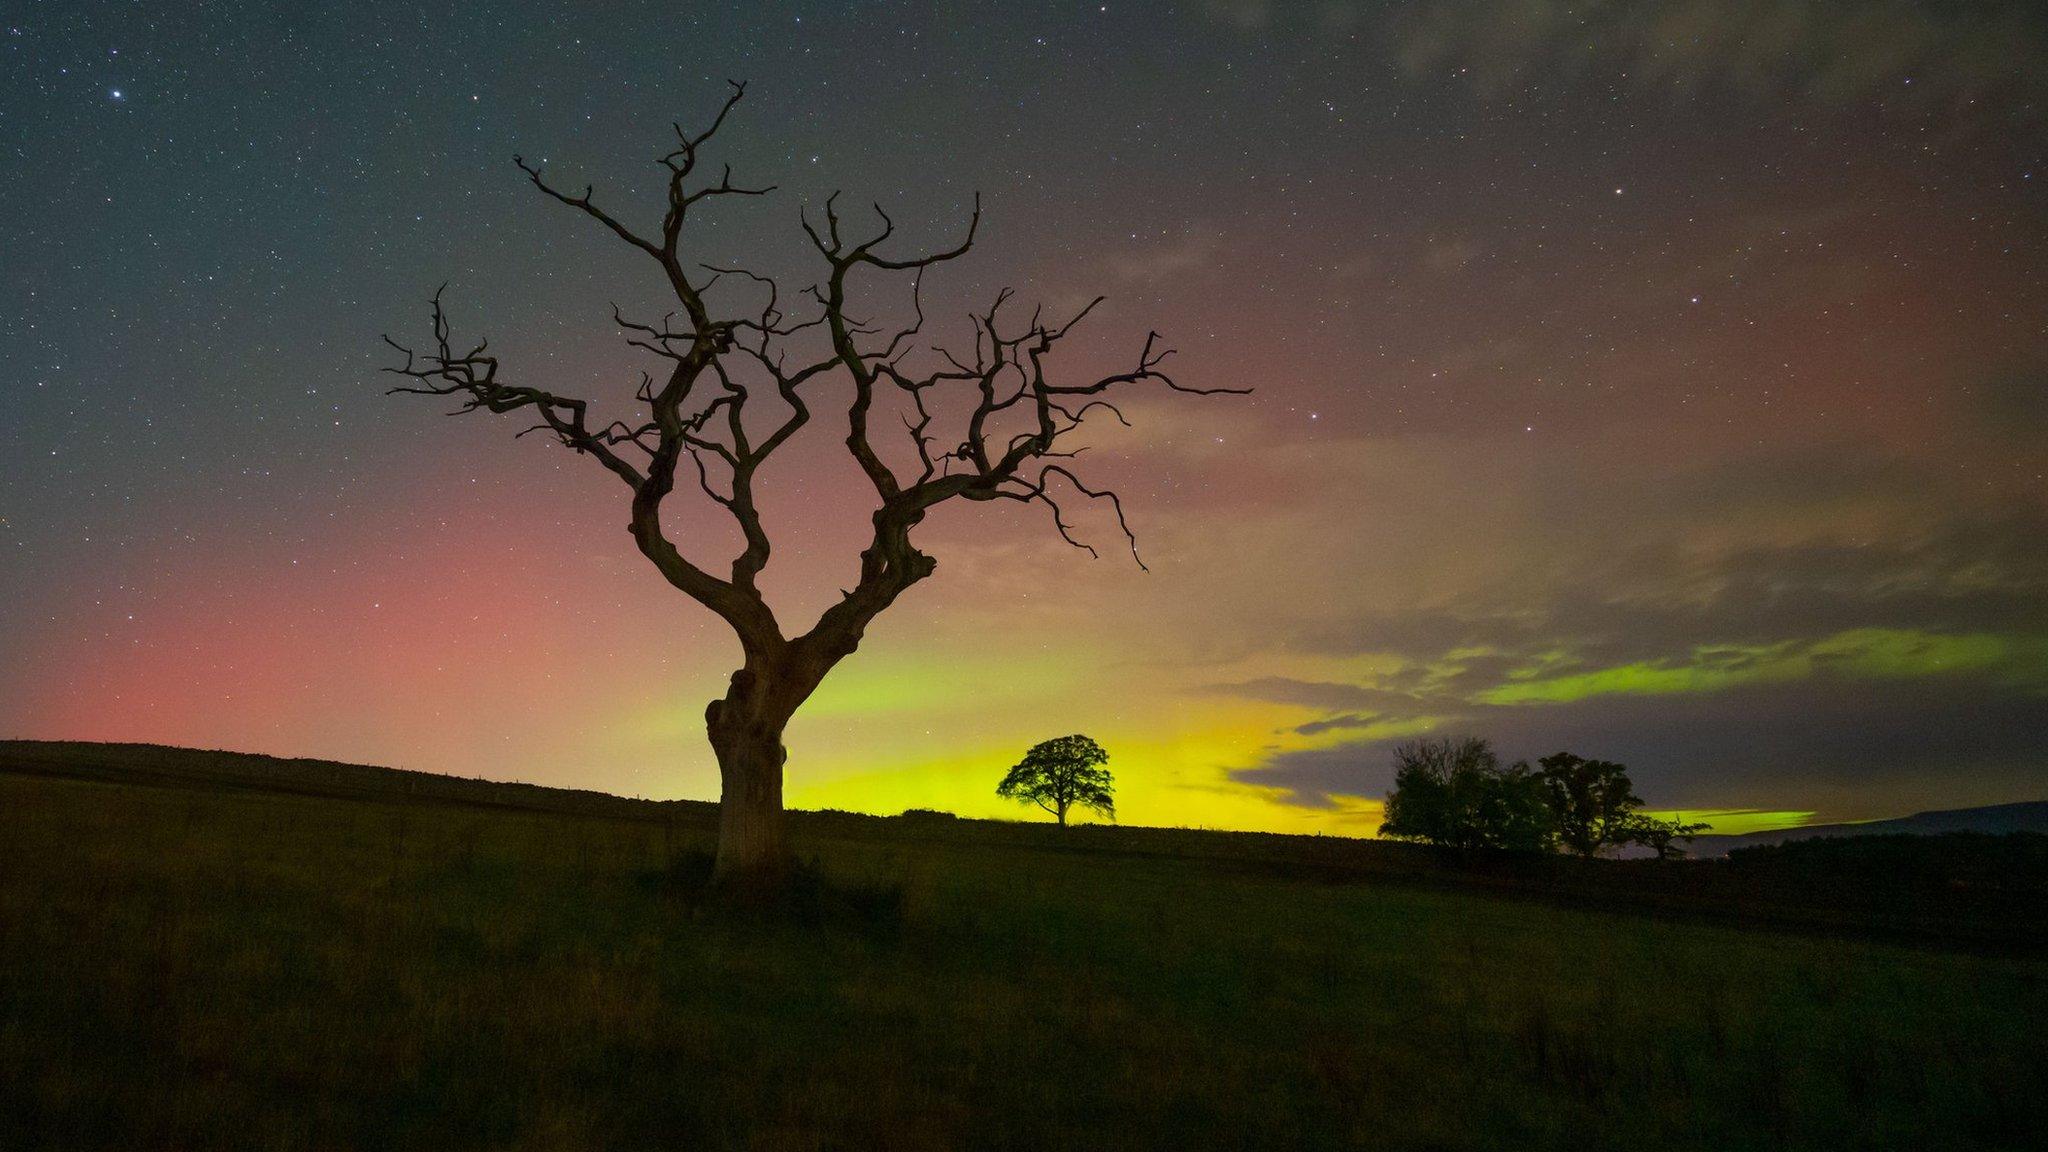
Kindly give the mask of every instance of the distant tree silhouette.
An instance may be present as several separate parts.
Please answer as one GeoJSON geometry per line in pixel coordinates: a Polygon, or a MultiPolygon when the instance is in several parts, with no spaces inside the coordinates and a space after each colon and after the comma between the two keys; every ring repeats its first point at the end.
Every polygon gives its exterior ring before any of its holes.
{"type": "Polygon", "coordinates": [[[1625,826],[1622,843],[1634,843],[1651,849],[1660,860],[1682,858],[1686,853],[1678,846],[1677,841],[1689,841],[1709,829],[1708,823],[1688,823],[1675,820],[1666,820],[1637,813],[1631,815],[1625,826]]]}
{"type": "Polygon", "coordinates": [[[1420,740],[1395,748],[1395,787],[1387,798],[1381,834],[1462,849],[1544,850],[1551,843],[1552,831],[1543,785],[1522,762],[1504,768],[1485,738],[1420,740]]]}
{"type": "Polygon", "coordinates": [[[715,877],[753,890],[778,888],[791,865],[782,806],[785,726],[826,675],[858,647],[870,622],[937,567],[910,539],[931,509],[948,501],[1012,501],[1048,507],[1055,532],[1078,548],[1060,501],[1077,498],[1106,501],[1136,551],[1116,493],[1081,481],[1068,437],[1091,413],[1124,419],[1113,399],[1129,387],[1150,384],[1181,393],[1242,392],[1182,386],[1161,367],[1172,352],[1151,333],[1130,367],[1106,375],[1059,383],[1050,362],[1055,348],[1101,300],[1062,320],[1002,313],[1012,293],[1002,289],[986,311],[971,315],[972,347],[960,353],[921,344],[923,273],[970,250],[981,214],[978,197],[960,243],[923,254],[883,254],[894,224],[877,205],[878,226],[865,237],[849,236],[832,196],[817,223],[800,213],[800,225],[823,264],[800,318],[788,315],[776,281],[743,267],[695,264],[683,244],[684,225],[709,208],[773,191],[733,184],[729,166],[717,181],[699,178],[703,151],[745,91],[736,84],[709,127],[694,133],[677,124],[673,144],[660,159],[663,212],[656,231],[635,228],[596,203],[592,189],[563,189],[520,156],[513,160],[537,191],[587,217],[650,261],[677,309],[654,324],[612,315],[631,345],[656,358],[660,375],[642,374],[631,416],[606,422],[605,406],[505,376],[484,342],[456,344],[438,292],[432,303],[429,345],[418,353],[386,338],[404,357],[398,391],[455,398],[460,412],[522,413],[536,421],[529,429],[600,465],[630,491],[630,530],[638,548],[670,584],[725,620],[739,640],[744,663],[704,715],[723,781],[715,877]],[[841,410],[835,432],[873,492],[846,509],[872,532],[848,588],[802,631],[788,633],[756,584],[772,552],[755,491],[764,463],[828,406],[841,410]],[[700,517],[685,524],[669,501],[681,471],[745,542],[724,573],[684,552],[712,533],[700,517]],[[909,323],[880,325],[873,304],[855,304],[854,279],[904,271],[912,275],[909,323]],[[876,441],[900,422],[904,434],[894,446],[876,441]]]}
{"type": "Polygon", "coordinates": [[[1582,857],[1595,857],[1605,848],[1627,842],[1642,799],[1635,795],[1626,768],[1619,763],[1582,757],[1561,751],[1536,761],[1560,848],[1582,857]]]}
{"type": "Polygon", "coordinates": [[[1114,821],[1113,777],[1104,766],[1109,755],[1086,735],[1069,735],[1040,743],[1028,751],[1023,760],[1011,768],[995,792],[1001,797],[1035,804],[1056,816],[1060,825],[1066,826],[1069,809],[1077,804],[1114,821]]]}
{"type": "Polygon", "coordinates": [[[1583,758],[1568,752],[1559,752],[1537,761],[1558,844],[1564,850],[1590,859],[1608,848],[1636,844],[1650,848],[1661,859],[1683,855],[1675,841],[1690,839],[1708,826],[1661,819],[1640,813],[1641,799],[1635,794],[1626,767],[1616,762],[1583,758]]]}

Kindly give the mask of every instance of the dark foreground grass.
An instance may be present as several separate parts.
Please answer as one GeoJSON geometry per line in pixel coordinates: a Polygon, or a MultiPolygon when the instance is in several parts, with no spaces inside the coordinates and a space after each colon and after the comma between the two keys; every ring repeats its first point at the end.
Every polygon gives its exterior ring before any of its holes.
{"type": "Polygon", "coordinates": [[[801,849],[819,862],[798,907],[771,917],[731,915],[699,900],[710,830],[694,808],[663,819],[0,775],[0,1148],[414,1149],[1511,1147],[1542,1148],[2015,1147],[2048,1133],[2048,962],[1619,915],[1401,884],[1302,879],[1206,859],[1085,850],[1045,837],[917,836],[906,822],[803,824],[801,849]]]}

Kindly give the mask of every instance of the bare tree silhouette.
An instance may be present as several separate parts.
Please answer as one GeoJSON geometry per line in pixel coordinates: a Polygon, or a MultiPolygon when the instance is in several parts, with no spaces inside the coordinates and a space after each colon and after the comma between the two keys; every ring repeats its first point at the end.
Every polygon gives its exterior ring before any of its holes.
{"type": "Polygon", "coordinates": [[[513,159],[540,192],[587,215],[657,264],[681,309],[653,325],[612,313],[631,344],[665,361],[663,381],[644,374],[635,398],[645,415],[593,427],[588,401],[505,380],[485,341],[459,352],[437,291],[431,309],[433,349],[419,353],[385,337],[406,359],[390,370],[410,380],[390,391],[462,398],[458,411],[529,412],[539,420],[531,427],[609,469],[631,492],[631,531],[640,550],[670,583],[729,623],[745,656],[725,695],[706,707],[707,732],[723,777],[716,875],[721,883],[773,887],[788,869],[782,798],[785,723],[831,669],[856,649],[871,621],[935,568],[935,560],[912,545],[911,533],[933,506],[952,499],[1043,503],[1062,539],[1095,554],[1073,535],[1059,500],[1068,491],[1109,504],[1136,560],[1136,545],[1116,492],[1083,483],[1058,443],[1097,411],[1128,424],[1108,393],[1148,381],[1184,394],[1243,393],[1246,389],[1187,387],[1161,369],[1171,352],[1149,333],[1131,369],[1077,384],[1048,379],[1047,356],[1101,301],[1100,296],[1063,323],[1047,322],[1040,308],[1019,328],[998,320],[1011,290],[974,317],[973,357],[913,344],[925,320],[919,291],[924,270],[964,255],[974,242],[981,212],[978,194],[964,240],[950,249],[919,255],[882,255],[895,226],[878,204],[875,233],[857,242],[844,234],[835,195],[826,202],[821,227],[800,211],[801,229],[826,263],[823,281],[805,290],[816,312],[796,321],[783,313],[776,281],[746,269],[687,264],[681,248],[685,220],[713,198],[763,196],[774,189],[735,186],[728,165],[717,181],[692,184],[703,150],[744,94],[736,82],[710,126],[695,134],[675,125],[676,146],[660,159],[667,170],[667,206],[658,234],[644,236],[595,203],[591,187],[574,196],[547,182],[541,167],[513,159]],[[830,376],[851,382],[843,443],[873,487],[872,540],[860,554],[857,582],[800,634],[787,635],[755,583],[772,553],[754,487],[762,465],[812,419],[816,383],[830,376]],[[745,543],[723,578],[685,556],[663,527],[662,514],[685,456],[699,489],[734,520],[745,543]],[[887,334],[848,315],[848,280],[860,269],[910,274],[914,322],[887,334]],[[870,435],[879,396],[901,416],[916,461],[891,468],[870,435]],[[731,316],[715,310],[706,294],[728,276],[751,285],[764,302],[731,316]],[[942,439],[934,420],[949,410],[965,427],[942,439]],[[911,369],[912,352],[930,353],[931,367],[911,369]],[[765,405],[774,411],[771,423],[747,419],[765,405]],[[811,354],[791,358],[800,340],[810,342],[811,354]]]}

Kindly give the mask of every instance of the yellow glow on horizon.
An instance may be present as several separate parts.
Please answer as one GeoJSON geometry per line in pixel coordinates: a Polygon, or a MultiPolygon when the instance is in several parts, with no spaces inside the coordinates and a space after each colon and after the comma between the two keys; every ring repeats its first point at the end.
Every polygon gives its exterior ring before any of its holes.
{"type": "MultiPolygon", "coordinates": [[[[1220,699],[1205,702],[1199,722],[1182,728],[1179,716],[1157,716],[1151,723],[1089,729],[1110,752],[1120,822],[1136,825],[1371,836],[1380,822],[1380,803],[1364,800],[1319,809],[1285,801],[1284,790],[1233,780],[1229,772],[1253,764],[1260,750],[1276,745],[1276,732],[1299,710],[1286,706],[1220,699]]],[[[1034,741],[1062,733],[1047,730],[1032,738],[1006,742],[979,738],[933,754],[907,759],[882,770],[854,761],[822,765],[814,758],[790,784],[789,803],[804,808],[832,808],[886,815],[912,808],[931,808],[971,817],[1033,820],[1050,818],[1039,810],[995,797],[994,788],[1007,769],[1034,741]]],[[[1071,819],[1092,820],[1093,816],[1077,812],[1071,819]]]]}
{"type": "MultiPolygon", "coordinates": [[[[1344,711],[1340,707],[1234,694],[1215,686],[1275,680],[1335,689],[1346,684],[1427,693],[1472,661],[1499,655],[1487,648],[1457,649],[1426,665],[1370,653],[1286,669],[1260,657],[1194,676],[1136,656],[1112,636],[1096,635],[1059,647],[993,654],[967,628],[880,636],[834,673],[791,722],[785,800],[795,808],[834,808],[883,815],[924,807],[979,818],[1041,820],[1045,813],[994,796],[1000,777],[1034,742],[1073,732],[1089,734],[1110,750],[1121,822],[1133,825],[1375,836],[1383,805],[1379,795],[1335,795],[1317,805],[1247,772],[1283,753],[1413,738],[1444,729],[1445,716],[1378,716],[1369,705],[1334,727],[1298,729],[1344,711]]],[[[1480,700],[1542,708],[1598,695],[1714,691],[1737,683],[1812,675],[1824,668],[1861,677],[1935,675],[1958,668],[1995,669],[2022,680],[2036,669],[2040,646],[2023,638],[1937,635],[1865,629],[1798,644],[1702,647],[1687,661],[1577,671],[1564,651],[1538,654],[1480,700]]],[[[657,750],[678,760],[659,771],[690,783],[670,794],[715,799],[718,779],[703,741],[701,704],[723,687],[722,678],[676,686],[668,706],[648,699],[613,729],[617,751],[657,765],[657,750]]],[[[1671,813],[1723,836],[1801,826],[1815,819],[1812,811],[1720,808],[1671,813]]]]}
{"type": "Polygon", "coordinates": [[[1801,827],[1811,822],[1815,811],[1785,811],[1746,809],[1675,809],[1646,811],[1646,815],[1687,823],[1707,823],[1709,835],[1736,835],[1801,827]]]}

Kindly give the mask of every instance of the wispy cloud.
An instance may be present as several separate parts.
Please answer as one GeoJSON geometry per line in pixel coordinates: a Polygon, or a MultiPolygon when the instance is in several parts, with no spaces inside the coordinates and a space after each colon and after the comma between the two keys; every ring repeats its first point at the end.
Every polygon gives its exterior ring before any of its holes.
{"type": "Polygon", "coordinates": [[[1877,96],[1956,107],[1999,90],[2037,99],[2048,87],[2048,24],[2037,5],[2018,0],[1949,4],[1920,0],[1873,0],[1854,4],[1820,0],[1499,0],[1434,0],[1392,6],[1355,0],[1289,3],[1284,0],[1209,0],[1197,10],[1208,20],[1247,35],[1325,36],[1336,29],[1364,34],[1339,40],[1378,54],[1411,80],[1455,80],[1486,96],[1508,96],[1537,85],[1593,82],[1678,98],[1707,94],[1800,102],[1813,107],[1850,107],[1877,96]]]}
{"type": "Polygon", "coordinates": [[[1214,231],[1196,229],[1175,237],[1134,240],[1129,248],[1109,254],[1103,261],[1105,269],[1118,283],[1148,285],[1201,272],[1214,266],[1221,248],[1221,240],[1214,231]]]}

